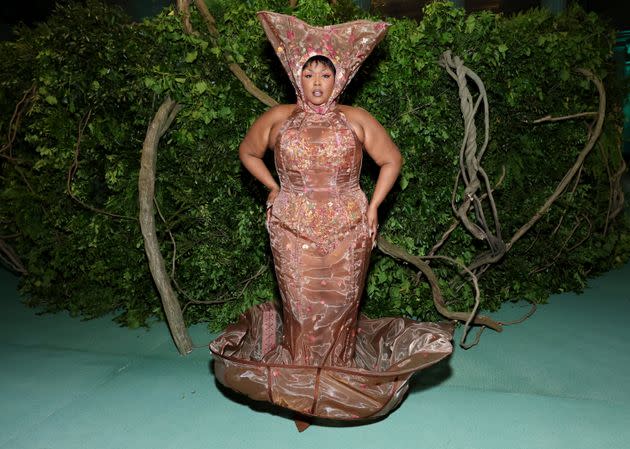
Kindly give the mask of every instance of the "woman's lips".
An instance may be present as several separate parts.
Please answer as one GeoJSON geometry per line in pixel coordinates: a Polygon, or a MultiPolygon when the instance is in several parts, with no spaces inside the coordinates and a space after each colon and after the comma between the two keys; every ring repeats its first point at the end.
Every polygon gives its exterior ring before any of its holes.
{"type": "Polygon", "coordinates": [[[323,94],[321,90],[314,90],[313,92],[313,96],[318,97],[322,96],[322,94],[323,94]]]}

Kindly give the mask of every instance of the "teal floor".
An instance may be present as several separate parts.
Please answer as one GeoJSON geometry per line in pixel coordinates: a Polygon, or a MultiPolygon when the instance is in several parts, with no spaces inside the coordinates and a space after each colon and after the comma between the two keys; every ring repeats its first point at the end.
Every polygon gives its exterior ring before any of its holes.
{"type": "MultiPolygon", "coordinates": [[[[156,323],[150,330],[131,330],[117,327],[109,318],[81,322],[64,314],[38,316],[20,303],[16,291],[17,279],[0,269],[0,296],[4,310],[0,319],[0,337],[2,345],[0,437],[0,449],[208,448],[351,449],[389,448],[578,449],[630,448],[630,349],[628,345],[628,318],[630,314],[630,264],[591,281],[590,286],[582,295],[566,294],[555,296],[525,323],[507,328],[501,335],[486,331],[478,347],[465,351],[458,348],[448,362],[416,376],[411,392],[400,407],[384,420],[367,425],[344,427],[312,426],[300,435],[289,418],[252,403],[248,403],[218,387],[212,375],[206,344],[212,337],[202,325],[190,329],[198,349],[186,358],[177,355],[165,325],[156,323]]],[[[503,321],[522,315],[527,305],[506,305],[497,315],[503,321]]]]}

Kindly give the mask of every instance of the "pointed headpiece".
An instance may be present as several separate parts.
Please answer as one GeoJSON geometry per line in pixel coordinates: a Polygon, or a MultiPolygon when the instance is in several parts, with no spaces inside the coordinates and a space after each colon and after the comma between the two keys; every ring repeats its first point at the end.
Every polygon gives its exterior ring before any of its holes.
{"type": "Polygon", "coordinates": [[[326,104],[316,108],[310,108],[319,113],[328,111],[358,70],[361,64],[384,37],[389,25],[385,22],[376,22],[361,20],[340,24],[321,27],[312,26],[293,16],[264,11],[257,13],[264,30],[275,51],[288,74],[297,94],[298,102],[305,106],[301,83],[301,76],[302,68],[306,61],[313,56],[319,55],[324,56],[331,60],[336,69],[335,84],[330,98],[326,104]]]}

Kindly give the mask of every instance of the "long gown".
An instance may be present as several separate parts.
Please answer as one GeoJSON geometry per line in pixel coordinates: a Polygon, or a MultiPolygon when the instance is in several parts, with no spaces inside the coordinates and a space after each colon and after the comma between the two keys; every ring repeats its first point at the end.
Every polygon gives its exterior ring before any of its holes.
{"type": "Polygon", "coordinates": [[[367,200],[359,184],[362,156],[362,144],[333,99],[323,108],[313,108],[303,102],[298,87],[298,105],[281,128],[274,146],[276,166],[282,188],[273,205],[271,217],[267,224],[282,303],[281,311],[272,302],[255,306],[242,315],[237,323],[230,326],[209,346],[215,357],[214,373],[221,383],[256,400],[267,401],[309,416],[347,420],[372,418],[386,414],[400,402],[408,388],[408,382],[413,373],[436,363],[452,352],[451,340],[453,328],[451,323],[420,323],[404,318],[369,319],[359,316],[359,305],[369,263],[371,244],[367,221],[367,200]]]}

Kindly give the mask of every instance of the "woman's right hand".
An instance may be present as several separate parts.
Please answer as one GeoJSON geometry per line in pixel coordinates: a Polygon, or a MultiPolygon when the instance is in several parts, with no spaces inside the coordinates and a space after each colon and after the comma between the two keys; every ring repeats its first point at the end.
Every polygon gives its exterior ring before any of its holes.
{"type": "Polygon", "coordinates": [[[377,207],[371,204],[368,208],[367,215],[369,235],[372,240],[372,249],[374,249],[376,245],[376,242],[379,224],[378,223],[378,214],[377,207]]]}
{"type": "Polygon", "coordinates": [[[270,219],[272,211],[273,204],[280,191],[279,188],[273,188],[269,193],[267,198],[266,205],[266,219],[268,223],[270,219]]]}

